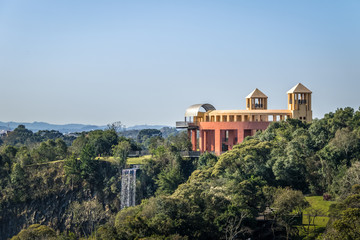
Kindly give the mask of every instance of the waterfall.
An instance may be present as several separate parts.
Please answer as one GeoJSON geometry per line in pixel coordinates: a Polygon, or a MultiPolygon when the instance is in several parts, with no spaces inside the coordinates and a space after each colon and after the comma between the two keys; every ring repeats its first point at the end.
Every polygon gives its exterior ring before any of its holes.
{"type": "Polygon", "coordinates": [[[136,173],[138,169],[138,165],[133,168],[128,169],[124,169],[122,170],[121,183],[121,209],[125,208],[126,207],[135,206],[136,202],[136,173]]]}

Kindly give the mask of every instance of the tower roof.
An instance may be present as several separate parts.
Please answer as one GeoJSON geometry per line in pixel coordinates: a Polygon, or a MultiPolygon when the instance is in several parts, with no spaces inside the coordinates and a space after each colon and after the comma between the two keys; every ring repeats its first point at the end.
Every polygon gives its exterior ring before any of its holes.
{"type": "Polygon", "coordinates": [[[249,94],[246,98],[268,98],[266,95],[257,88],[249,94]]]}
{"type": "Polygon", "coordinates": [[[287,92],[288,94],[293,93],[312,93],[311,91],[302,84],[300,83],[297,84],[297,85],[292,88],[287,92]]]}

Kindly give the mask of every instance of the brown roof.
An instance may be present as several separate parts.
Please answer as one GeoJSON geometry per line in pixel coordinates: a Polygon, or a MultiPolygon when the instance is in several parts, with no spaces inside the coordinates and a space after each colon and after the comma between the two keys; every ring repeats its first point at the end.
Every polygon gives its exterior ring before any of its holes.
{"type": "Polygon", "coordinates": [[[257,88],[249,94],[246,98],[268,98],[266,95],[257,88]]]}
{"type": "Polygon", "coordinates": [[[293,93],[313,93],[310,90],[300,83],[297,84],[297,85],[292,88],[287,92],[288,94],[293,93]]]}

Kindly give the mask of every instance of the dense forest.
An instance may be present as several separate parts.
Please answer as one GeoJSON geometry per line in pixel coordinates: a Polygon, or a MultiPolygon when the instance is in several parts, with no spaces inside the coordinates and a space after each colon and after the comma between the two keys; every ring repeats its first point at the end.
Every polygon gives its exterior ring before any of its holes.
{"type": "Polygon", "coordinates": [[[73,140],[51,131],[34,133],[20,126],[8,135],[1,138],[0,161],[0,231],[3,239],[108,239],[360,239],[360,112],[348,107],[325,115],[323,119],[316,119],[310,124],[292,119],[272,123],[266,130],[246,139],[231,150],[218,157],[210,153],[204,153],[198,158],[183,158],[180,153],[190,149],[191,145],[185,132],[168,134],[165,138],[159,130],[139,131],[136,138],[121,137],[114,129],[100,130],[84,133],[73,140]],[[152,157],[143,162],[137,181],[137,193],[138,205],[120,210],[121,170],[127,167],[128,152],[147,149],[152,157]],[[307,200],[307,196],[320,196],[331,203],[327,225],[320,227],[309,224],[317,217],[325,214],[315,210],[307,200]],[[309,225],[304,224],[301,217],[306,208],[309,225]]]}

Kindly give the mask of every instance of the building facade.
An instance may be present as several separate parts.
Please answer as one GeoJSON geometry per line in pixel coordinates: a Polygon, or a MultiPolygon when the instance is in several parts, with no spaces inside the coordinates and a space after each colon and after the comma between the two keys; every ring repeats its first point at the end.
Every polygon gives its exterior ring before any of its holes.
{"type": "Polygon", "coordinates": [[[232,149],[234,145],[242,142],[245,137],[254,135],[257,131],[266,129],[271,122],[284,120],[288,118],[293,118],[308,122],[312,122],[311,97],[312,92],[303,85],[299,83],[287,92],[288,98],[288,110],[267,110],[268,101],[268,97],[257,88],[246,97],[246,110],[216,110],[214,106],[210,104],[196,104],[189,107],[185,113],[185,121],[177,122],[175,127],[187,129],[189,137],[192,143],[192,150],[202,152],[209,151],[219,155],[223,152],[232,149]]]}

